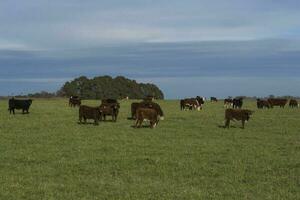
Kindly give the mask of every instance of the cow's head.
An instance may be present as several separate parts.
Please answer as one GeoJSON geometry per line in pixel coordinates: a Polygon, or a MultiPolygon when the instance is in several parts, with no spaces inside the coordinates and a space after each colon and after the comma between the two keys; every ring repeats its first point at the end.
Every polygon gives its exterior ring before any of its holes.
{"type": "Polygon", "coordinates": [[[244,110],[244,111],[246,115],[246,121],[249,121],[250,117],[254,112],[255,111],[248,110],[244,110]]]}

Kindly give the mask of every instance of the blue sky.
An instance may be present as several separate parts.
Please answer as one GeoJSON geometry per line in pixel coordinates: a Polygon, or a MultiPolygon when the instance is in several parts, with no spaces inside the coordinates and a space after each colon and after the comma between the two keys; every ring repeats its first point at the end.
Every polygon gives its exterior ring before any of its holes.
{"type": "Polygon", "coordinates": [[[168,98],[178,98],[197,95],[222,97],[239,95],[266,96],[270,94],[281,95],[300,95],[299,85],[300,81],[300,3],[295,0],[278,1],[274,0],[253,0],[249,1],[233,0],[189,0],[183,1],[175,0],[171,2],[166,0],[130,0],[90,1],[68,0],[61,1],[31,0],[24,1],[10,0],[2,0],[0,4],[0,95],[9,95],[40,91],[40,90],[55,91],[67,80],[83,75],[91,77],[101,75],[122,75],[135,79],[154,83],[161,87],[168,98]]]}

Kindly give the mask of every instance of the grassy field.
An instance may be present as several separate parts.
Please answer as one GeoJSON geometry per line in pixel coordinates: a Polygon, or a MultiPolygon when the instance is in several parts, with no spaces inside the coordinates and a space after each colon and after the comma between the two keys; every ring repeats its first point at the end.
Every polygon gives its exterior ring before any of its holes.
{"type": "MultiPolygon", "coordinates": [[[[220,128],[224,119],[224,109],[221,103],[206,103],[202,111],[179,111],[179,101],[159,101],[165,113],[165,119],[153,130],[147,128],[135,129],[130,126],[135,122],[126,119],[129,117],[131,101],[121,102],[121,107],[118,123],[108,122],[102,123],[98,126],[77,124],[78,120],[78,108],[69,108],[65,99],[58,100],[34,100],[29,115],[16,114],[15,116],[9,114],[7,110],[7,101],[1,100],[0,108],[0,199],[8,200],[25,199],[123,199],[150,199],[157,200],[176,199],[180,200],[203,199],[300,199],[300,109],[278,108],[267,110],[257,110],[254,102],[246,102],[244,107],[256,111],[243,131],[240,121],[232,123],[233,127],[229,129],[220,128]]],[[[87,105],[98,105],[99,101],[83,101],[87,105]]]]}

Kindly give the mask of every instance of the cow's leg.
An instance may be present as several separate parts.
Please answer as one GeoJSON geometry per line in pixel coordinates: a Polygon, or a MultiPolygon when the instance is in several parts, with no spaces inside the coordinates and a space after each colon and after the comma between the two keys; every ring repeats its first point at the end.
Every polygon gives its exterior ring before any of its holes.
{"type": "Polygon", "coordinates": [[[82,122],[82,117],[83,116],[79,115],[79,121],[80,125],[82,122]]]}
{"type": "Polygon", "coordinates": [[[14,116],[15,114],[15,109],[12,109],[14,116]]]}
{"type": "Polygon", "coordinates": [[[242,127],[244,130],[245,124],[245,120],[242,120],[242,127]]]}
{"type": "Polygon", "coordinates": [[[225,128],[229,128],[230,124],[230,119],[226,119],[225,124],[225,128]]]}

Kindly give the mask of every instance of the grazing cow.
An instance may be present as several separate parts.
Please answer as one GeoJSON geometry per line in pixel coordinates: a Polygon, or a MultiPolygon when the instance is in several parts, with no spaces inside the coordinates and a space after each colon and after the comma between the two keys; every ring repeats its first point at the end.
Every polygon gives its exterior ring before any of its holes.
{"type": "Polygon", "coordinates": [[[100,119],[101,121],[102,115],[101,111],[99,107],[91,107],[83,105],[82,104],[79,108],[79,122],[82,123],[82,118],[86,124],[87,119],[93,119],[96,126],[97,124],[98,126],[100,119]]]}
{"type": "Polygon", "coordinates": [[[136,121],[135,126],[136,128],[140,128],[142,125],[143,121],[148,120],[150,121],[150,127],[153,128],[158,124],[159,120],[159,114],[155,109],[151,108],[138,108],[136,111],[136,121]]]}
{"type": "Polygon", "coordinates": [[[241,109],[243,104],[243,98],[234,98],[232,101],[233,108],[241,109]]]}
{"type": "Polygon", "coordinates": [[[225,114],[225,127],[229,128],[230,122],[232,120],[242,121],[242,128],[244,128],[246,120],[247,121],[249,121],[250,117],[253,113],[253,111],[244,109],[237,109],[239,110],[233,109],[226,109],[225,114]]]}
{"type": "Polygon", "coordinates": [[[69,99],[69,106],[72,107],[76,107],[76,106],[80,107],[81,103],[81,99],[77,96],[71,96],[69,99]]]}
{"type": "Polygon", "coordinates": [[[199,112],[202,108],[202,104],[204,103],[203,99],[199,98],[198,100],[195,98],[190,98],[188,99],[184,99],[180,100],[180,109],[183,110],[190,109],[188,110],[197,109],[199,112]],[[202,103],[201,105],[199,102],[199,101],[202,103]]]}
{"type": "Polygon", "coordinates": [[[257,108],[260,109],[266,108],[270,108],[270,105],[268,101],[267,100],[257,99],[257,108]]]}
{"type": "Polygon", "coordinates": [[[8,109],[11,115],[11,113],[15,114],[15,109],[20,110],[22,110],[22,113],[25,114],[25,110],[27,114],[29,113],[29,109],[32,103],[32,100],[30,99],[26,99],[24,100],[11,98],[10,100],[9,98],[9,107],[8,109]]]}
{"type": "Polygon", "coordinates": [[[290,108],[299,107],[299,105],[297,101],[298,100],[292,99],[291,99],[289,103],[289,106],[290,108]]]}
{"type": "Polygon", "coordinates": [[[103,117],[104,122],[106,120],[106,116],[112,116],[112,121],[115,122],[117,121],[117,118],[119,111],[120,106],[119,103],[102,103],[99,108],[100,108],[101,113],[103,117]]]}
{"type": "Polygon", "coordinates": [[[226,98],[228,99],[224,99],[224,107],[227,108],[234,106],[233,105],[233,99],[231,98],[226,98]]]}
{"type": "Polygon", "coordinates": [[[281,99],[269,98],[268,101],[270,105],[271,109],[272,108],[275,106],[281,106],[279,107],[284,108],[288,101],[287,99],[281,99]]]}
{"type": "Polygon", "coordinates": [[[212,97],[210,98],[211,102],[218,102],[218,99],[216,97],[212,97]]]}
{"type": "Polygon", "coordinates": [[[137,103],[138,102],[133,102],[131,105],[131,115],[132,119],[136,119],[136,112],[138,108],[148,108],[155,109],[158,114],[161,118],[163,121],[164,115],[164,114],[159,104],[156,103],[151,101],[144,101],[137,103]]]}

